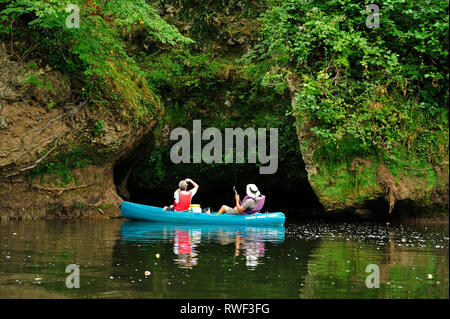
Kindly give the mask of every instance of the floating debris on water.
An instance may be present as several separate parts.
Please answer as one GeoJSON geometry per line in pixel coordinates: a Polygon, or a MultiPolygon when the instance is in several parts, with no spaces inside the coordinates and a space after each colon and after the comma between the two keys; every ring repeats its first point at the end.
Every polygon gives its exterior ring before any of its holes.
{"type": "MultiPolygon", "coordinates": [[[[371,290],[372,294],[362,291],[363,297],[391,298],[420,297],[419,293],[410,287],[425,287],[440,297],[447,295],[448,273],[442,266],[447,262],[449,242],[448,232],[430,227],[426,232],[421,225],[401,225],[382,221],[358,223],[320,223],[316,222],[290,223],[281,229],[249,228],[240,230],[242,241],[236,248],[236,233],[226,228],[217,237],[215,232],[205,231],[201,238],[181,243],[177,243],[170,228],[163,233],[150,232],[143,238],[130,240],[117,232],[111,232],[113,240],[107,245],[96,245],[85,239],[81,245],[47,245],[47,241],[53,241],[53,235],[41,236],[43,240],[38,242],[27,232],[20,230],[14,238],[11,229],[6,229],[0,236],[7,234],[5,241],[0,240],[0,269],[7,271],[18,269],[6,282],[15,285],[17,289],[31,284],[36,288],[52,285],[61,275],[58,265],[63,261],[77,263],[82,265],[86,282],[86,291],[96,297],[121,297],[124,290],[131,295],[137,290],[153,289],[149,283],[174,285],[166,288],[170,296],[179,296],[183,293],[198,292],[207,276],[198,275],[213,269],[224,283],[217,292],[225,294],[233,291],[241,279],[242,270],[252,278],[267,282],[276,297],[290,296],[293,286],[300,291],[300,297],[316,297],[330,294],[340,297],[352,297],[355,290],[354,281],[358,282],[357,287],[364,287],[364,266],[379,261],[380,257],[389,259],[388,269],[408,270],[412,280],[399,281],[396,277],[388,276],[381,280],[387,289],[371,290]],[[165,252],[164,263],[155,275],[147,268],[158,264],[163,254],[154,250],[165,252]],[[109,291],[97,290],[99,281],[105,281],[109,291]],[[165,267],[172,262],[180,268],[196,270],[175,270],[165,267]],[[95,250],[92,254],[80,254],[83,248],[95,250]],[[186,245],[176,247],[177,258],[173,257],[174,243],[186,245]],[[193,268],[197,263],[196,256],[203,258],[200,266],[193,268]],[[34,277],[39,271],[47,278],[34,277]],[[117,288],[118,283],[125,283],[123,290],[117,288]],[[105,276],[110,271],[117,275],[105,276]],[[18,275],[24,275],[20,282],[18,275]],[[427,267],[431,263],[437,267],[427,267]],[[329,273],[339,274],[329,277],[329,273]],[[344,284],[347,280],[353,284],[344,284]]],[[[66,244],[65,236],[56,239],[66,244]]],[[[96,242],[105,242],[101,237],[96,242]]],[[[5,296],[5,292],[1,291],[0,296],[5,296]]]]}

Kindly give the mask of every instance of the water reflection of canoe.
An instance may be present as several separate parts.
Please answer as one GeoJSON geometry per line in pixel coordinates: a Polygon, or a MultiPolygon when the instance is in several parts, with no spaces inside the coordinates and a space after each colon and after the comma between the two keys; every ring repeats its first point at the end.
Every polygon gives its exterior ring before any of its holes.
{"type": "Polygon", "coordinates": [[[168,223],[155,223],[136,221],[125,221],[121,227],[121,240],[130,241],[158,241],[162,239],[171,240],[175,236],[176,232],[184,231],[188,231],[192,238],[201,237],[197,239],[215,239],[221,236],[230,236],[234,237],[238,234],[244,237],[245,240],[252,240],[277,243],[278,242],[284,242],[285,230],[284,226],[260,226],[254,227],[246,225],[192,225],[168,223]]]}
{"type": "Polygon", "coordinates": [[[165,211],[158,207],[143,205],[124,201],[121,206],[121,212],[123,217],[133,220],[167,223],[194,224],[209,224],[222,225],[226,224],[241,225],[283,225],[285,221],[285,215],[280,212],[255,214],[251,215],[229,215],[225,214],[219,215],[202,213],[165,211]]]}

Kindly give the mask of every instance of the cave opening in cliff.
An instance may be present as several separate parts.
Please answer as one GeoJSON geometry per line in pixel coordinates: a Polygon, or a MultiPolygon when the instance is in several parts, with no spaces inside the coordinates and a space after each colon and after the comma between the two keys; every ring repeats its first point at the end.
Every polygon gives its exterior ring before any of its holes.
{"type": "MultiPolygon", "coordinates": [[[[289,173],[281,169],[272,176],[262,175],[258,174],[258,168],[254,167],[248,167],[245,169],[247,174],[243,175],[241,170],[235,168],[233,164],[230,164],[231,167],[223,169],[228,173],[221,176],[206,176],[202,174],[202,168],[197,164],[190,164],[190,174],[180,175],[176,178],[172,177],[168,178],[160,183],[156,183],[153,187],[143,187],[138,172],[132,171],[127,183],[127,187],[129,194],[129,200],[134,202],[156,206],[163,206],[173,204],[173,193],[178,187],[178,183],[181,179],[190,178],[196,182],[200,187],[192,202],[200,204],[203,207],[211,207],[216,212],[223,203],[229,206],[234,206],[234,197],[233,186],[235,186],[242,199],[245,195],[246,183],[255,183],[267,198],[265,208],[269,211],[278,211],[282,210],[291,211],[303,211],[320,210],[321,207],[306,177],[301,179],[289,180],[289,173]]],[[[180,165],[189,165],[187,164],[177,164],[180,165]]]]}
{"type": "MultiPolygon", "coordinates": [[[[293,216],[309,215],[322,212],[323,208],[310,185],[300,149],[296,126],[296,118],[290,114],[292,98],[287,90],[280,93],[273,89],[264,88],[241,78],[237,75],[228,79],[217,79],[199,82],[198,86],[184,90],[169,88],[162,88],[159,93],[164,106],[164,114],[148,139],[150,143],[144,144],[116,164],[114,174],[117,192],[122,198],[133,202],[162,207],[173,204],[173,196],[180,180],[187,178],[194,180],[200,187],[192,202],[217,211],[224,204],[231,206],[235,205],[233,186],[235,186],[242,199],[245,195],[246,184],[255,183],[266,197],[265,211],[274,211],[293,212],[293,216]],[[258,150],[260,146],[260,130],[267,130],[265,152],[268,156],[272,154],[271,146],[272,128],[278,128],[277,168],[274,174],[261,174],[261,167],[269,167],[272,163],[261,161],[259,151],[257,164],[249,161],[247,152],[245,163],[225,163],[227,128],[246,130],[253,129],[257,136],[258,150]],[[222,143],[219,151],[223,157],[223,163],[196,163],[192,160],[188,163],[173,163],[170,154],[171,148],[180,140],[174,140],[169,137],[177,128],[189,133],[190,145],[190,158],[195,159],[195,132],[201,132],[211,128],[220,133],[222,143]],[[197,119],[201,119],[201,128],[196,128],[197,119]]],[[[205,145],[210,144],[210,140],[202,141],[198,149],[203,153],[205,145]]],[[[244,152],[250,149],[248,137],[245,143],[244,152]]]]}
{"type": "Polygon", "coordinates": [[[175,164],[171,162],[168,148],[158,148],[146,156],[142,157],[142,149],[136,149],[137,155],[130,155],[127,159],[117,163],[114,170],[114,174],[117,192],[124,200],[159,207],[173,204],[173,193],[178,187],[179,181],[186,178],[194,180],[200,187],[192,202],[200,205],[204,208],[211,207],[215,212],[224,204],[234,207],[234,197],[233,186],[235,186],[242,199],[245,195],[246,184],[255,183],[266,197],[265,211],[282,211],[292,216],[310,216],[322,211],[323,209],[308,181],[304,163],[301,156],[289,156],[289,160],[284,160],[279,162],[278,170],[273,174],[260,174],[258,165],[252,164],[224,164],[184,163],[175,164]]]}

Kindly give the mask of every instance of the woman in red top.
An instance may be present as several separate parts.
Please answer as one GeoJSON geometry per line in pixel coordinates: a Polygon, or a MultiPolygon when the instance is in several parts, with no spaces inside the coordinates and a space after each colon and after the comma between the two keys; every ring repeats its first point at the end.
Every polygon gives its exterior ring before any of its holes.
{"type": "Polygon", "coordinates": [[[179,187],[174,193],[174,204],[169,207],[165,206],[162,210],[177,211],[183,211],[188,210],[191,203],[192,198],[196,193],[199,187],[192,179],[187,178],[179,182],[179,187]],[[187,191],[188,183],[190,183],[194,186],[191,190],[187,191]]]}

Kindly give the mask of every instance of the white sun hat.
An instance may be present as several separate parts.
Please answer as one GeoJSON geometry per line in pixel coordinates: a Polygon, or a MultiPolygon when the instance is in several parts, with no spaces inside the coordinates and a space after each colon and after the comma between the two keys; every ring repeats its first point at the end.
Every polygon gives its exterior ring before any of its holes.
{"type": "Polygon", "coordinates": [[[246,194],[251,197],[257,197],[261,195],[261,194],[258,188],[255,184],[248,184],[246,187],[246,194]]]}

